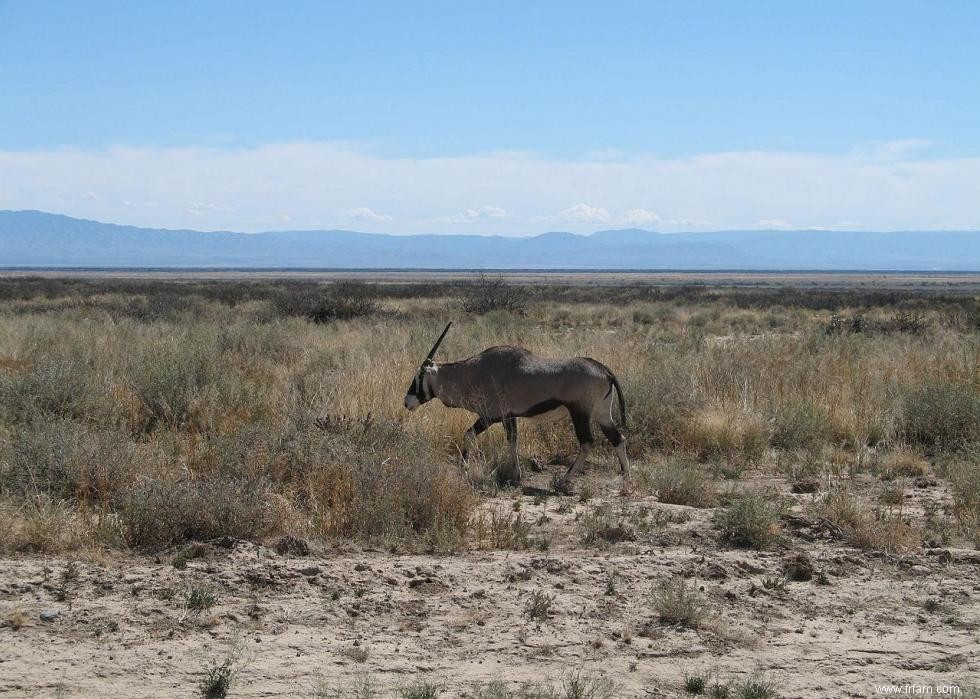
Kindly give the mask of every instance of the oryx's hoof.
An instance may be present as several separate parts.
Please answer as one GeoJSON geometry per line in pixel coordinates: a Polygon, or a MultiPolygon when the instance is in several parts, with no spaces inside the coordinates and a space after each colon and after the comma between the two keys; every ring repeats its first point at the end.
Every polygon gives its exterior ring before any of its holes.
{"type": "Polygon", "coordinates": [[[552,482],[552,487],[556,495],[573,495],[574,492],[571,486],[571,480],[566,478],[556,477],[552,482]]]}

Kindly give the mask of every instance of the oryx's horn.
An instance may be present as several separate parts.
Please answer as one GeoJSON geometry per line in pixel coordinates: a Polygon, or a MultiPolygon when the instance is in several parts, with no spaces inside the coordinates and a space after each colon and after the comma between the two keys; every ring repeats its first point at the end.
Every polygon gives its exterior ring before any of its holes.
{"type": "Polygon", "coordinates": [[[442,333],[429,352],[424,362],[423,363],[431,361],[441,343],[446,335],[452,324],[451,320],[446,326],[442,333]]]}

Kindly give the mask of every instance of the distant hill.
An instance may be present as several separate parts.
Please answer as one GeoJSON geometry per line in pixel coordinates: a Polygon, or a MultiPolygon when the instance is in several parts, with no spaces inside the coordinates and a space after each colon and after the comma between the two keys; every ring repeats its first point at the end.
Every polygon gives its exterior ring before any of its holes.
{"type": "Polygon", "coordinates": [[[980,232],[930,231],[926,232],[742,231],[666,234],[634,229],[600,231],[587,236],[556,232],[530,237],[455,235],[381,235],[339,230],[265,232],[253,234],[141,228],[104,223],[35,211],[0,211],[0,267],[224,267],[247,268],[435,268],[552,269],[905,270],[980,271],[980,232]]]}

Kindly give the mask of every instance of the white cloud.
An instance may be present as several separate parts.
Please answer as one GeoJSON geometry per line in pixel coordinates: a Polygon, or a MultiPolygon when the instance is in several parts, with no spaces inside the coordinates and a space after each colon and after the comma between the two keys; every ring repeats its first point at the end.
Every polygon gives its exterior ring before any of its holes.
{"type": "Polygon", "coordinates": [[[580,203],[563,210],[557,214],[554,218],[556,222],[574,225],[597,224],[603,224],[608,223],[611,219],[609,212],[604,208],[597,208],[584,203],[580,203]]]}
{"type": "Polygon", "coordinates": [[[644,209],[636,208],[626,211],[618,217],[616,222],[627,225],[655,225],[661,223],[662,219],[657,213],[644,209]]]}
{"type": "Polygon", "coordinates": [[[833,156],[779,151],[722,152],[681,158],[626,157],[555,159],[520,151],[449,157],[385,157],[350,144],[311,142],[272,144],[251,148],[137,148],[120,146],[97,150],[63,149],[0,152],[0,209],[37,209],[98,220],[156,227],[257,231],[282,227],[281,212],[288,212],[292,229],[350,227],[368,231],[406,233],[449,233],[464,230],[515,235],[562,229],[585,232],[615,225],[654,227],[661,231],[751,228],[770,218],[804,228],[852,228],[855,221],[865,230],[980,229],[980,158],[928,158],[927,143],[876,144],[833,156]],[[476,208],[473,202],[494,202],[476,208]]]}
{"type": "Polygon", "coordinates": [[[792,224],[785,220],[777,218],[767,218],[755,222],[752,227],[765,230],[790,230],[795,228],[792,224]]]}
{"type": "Polygon", "coordinates": [[[869,158],[886,162],[900,161],[912,158],[924,152],[933,145],[933,141],[928,139],[909,138],[884,141],[874,141],[855,149],[855,153],[869,158]]]}
{"type": "MultiPolygon", "coordinates": [[[[211,213],[231,214],[236,213],[235,207],[224,206],[209,202],[196,201],[192,201],[187,203],[186,211],[196,216],[211,213]]],[[[136,205],[127,200],[123,200],[123,206],[133,206],[136,205]]]]}
{"type": "Polygon", "coordinates": [[[511,218],[507,212],[502,208],[494,206],[483,206],[476,209],[469,208],[447,217],[440,219],[447,222],[454,223],[476,223],[490,221],[499,221],[511,218]]]}
{"type": "Polygon", "coordinates": [[[368,207],[359,207],[342,212],[342,216],[354,222],[384,222],[394,220],[391,216],[377,213],[368,207]]]}

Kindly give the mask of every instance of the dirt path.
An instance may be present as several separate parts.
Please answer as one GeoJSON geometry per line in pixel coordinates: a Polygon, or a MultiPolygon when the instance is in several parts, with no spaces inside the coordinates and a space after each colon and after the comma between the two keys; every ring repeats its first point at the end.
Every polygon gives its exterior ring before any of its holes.
{"type": "Polygon", "coordinates": [[[306,555],[282,555],[270,547],[235,541],[208,542],[179,570],[170,554],[158,558],[114,555],[103,560],[29,557],[0,560],[0,695],[17,696],[189,696],[195,692],[207,664],[224,659],[234,645],[241,650],[232,696],[312,696],[316,683],[341,689],[368,675],[380,690],[395,690],[423,678],[444,688],[443,696],[472,696],[478,686],[499,679],[508,684],[558,682],[572,674],[615,682],[615,697],[685,696],[684,676],[712,672],[727,682],[763,672],[783,697],[872,697],[877,684],[958,685],[964,697],[980,688],[980,552],[962,549],[934,549],[899,558],[865,553],[787,526],[787,545],[769,553],[718,548],[707,511],[660,504],[649,498],[617,499],[613,480],[599,484],[612,508],[635,523],[633,541],[582,543],[582,527],[598,503],[567,498],[506,495],[487,503],[501,513],[520,511],[542,551],[471,551],[455,555],[405,555],[376,550],[326,548],[306,555]],[[664,579],[685,579],[702,591],[708,613],[698,630],[660,625],[652,605],[654,583],[664,579]],[[790,582],[782,589],[765,589],[763,579],[780,576],[785,557],[805,550],[828,583],[790,582]],[[541,606],[554,596],[547,618],[529,619],[527,608],[536,592],[541,606]]]}

